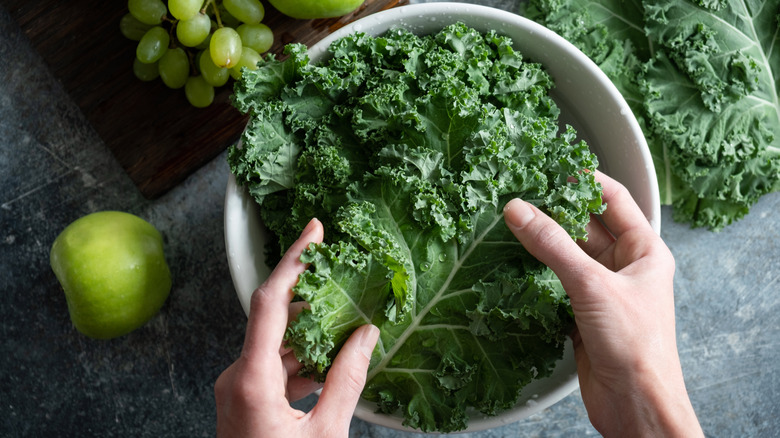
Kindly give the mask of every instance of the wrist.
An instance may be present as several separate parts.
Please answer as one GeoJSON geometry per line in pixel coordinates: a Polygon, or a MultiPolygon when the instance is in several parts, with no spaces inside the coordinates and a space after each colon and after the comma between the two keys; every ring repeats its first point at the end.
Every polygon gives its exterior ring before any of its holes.
{"type": "Polygon", "coordinates": [[[622,437],[626,436],[639,437],[704,437],[703,433],[687,393],[681,371],[672,375],[655,375],[651,373],[644,373],[627,393],[613,399],[617,402],[613,407],[615,421],[608,421],[605,429],[599,431],[606,437],[622,437]]]}
{"type": "Polygon", "coordinates": [[[677,378],[671,379],[662,377],[644,388],[644,394],[648,403],[646,417],[649,421],[645,424],[646,432],[645,436],[687,437],[702,437],[703,433],[686,390],[681,371],[677,378]]]}

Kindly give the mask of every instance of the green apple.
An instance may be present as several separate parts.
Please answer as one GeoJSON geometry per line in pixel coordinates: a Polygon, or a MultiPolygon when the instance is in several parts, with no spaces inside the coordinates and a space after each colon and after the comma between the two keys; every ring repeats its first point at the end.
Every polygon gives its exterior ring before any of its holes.
{"type": "Polygon", "coordinates": [[[360,5],[364,3],[364,0],[268,0],[272,5],[282,13],[293,18],[302,19],[306,19],[329,18],[343,16],[357,9],[360,5]]]}
{"type": "Polygon", "coordinates": [[[108,339],[124,335],[143,325],[157,313],[169,295],[171,284],[171,275],[164,255],[162,237],[155,227],[135,215],[116,211],[104,211],[90,214],[78,219],[66,227],[55,240],[50,250],[50,264],[65,293],[70,317],[75,327],[83,334],[96,339],[108,339]]]}

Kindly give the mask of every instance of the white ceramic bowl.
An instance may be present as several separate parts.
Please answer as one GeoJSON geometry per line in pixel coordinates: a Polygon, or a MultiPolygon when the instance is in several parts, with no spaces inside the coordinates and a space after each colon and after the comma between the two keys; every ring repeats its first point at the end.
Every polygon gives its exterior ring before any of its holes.
{"type": "MultiPolygon", "coordinates": [[[[402,26],[420,35],[434,33],[444,26],[458,21],[483,32],[493,29],[513,39],[517,50],[533,61],[540,62],[553,77],[556,85],[552,96],[560,106],[562,121],[575,127],[599,158],[600,169],[625,185],[638,203],[656,232],[660,232],[660,202],[655,172],[650,154],[641,130],[626,102],[611,82],[593,62],[568,42],[548,29],[515,14],[489,7],[458,3],[426,3],[399,7],[366,17],[340,29],[310,48],[310,59],[315,63],[327,55],[327,47],[336,39],[357,31],[377,36],[396,26],[402,26]]],[[[256,204],[243,188],[237,186],[231,174],[228,183],[225,204],[225,240],[230,272],[241,304],[248,315],[251,293],[271,273],[264,260],[265,235],[256,204]]],[[[524,389],[515,408],[493,417],[472,415],[468,431],[483,430],[514,422],[541,411],[570,394],[578,385],[571,343],[567,343],[565,353],[550,377],[533,382],[524,389]]],[[[375,404],[361,401],[355,413],[357,417],[369,422],[403,430],[400,417],[376,413],[375,404]]]]}

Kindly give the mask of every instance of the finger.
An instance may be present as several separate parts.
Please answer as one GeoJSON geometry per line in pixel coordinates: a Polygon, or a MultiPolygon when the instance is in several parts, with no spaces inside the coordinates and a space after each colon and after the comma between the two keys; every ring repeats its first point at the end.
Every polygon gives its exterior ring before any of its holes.
{"type": "Polygon", "coordinates": [[[337,426],[347,429],[366,381],[366,376],[372,352],[377,342],[379,335],[379,329],[373,325],[367,324],[357,329],[347,340],[338,354],[328,374],[319,400],[313,411],[313,416],[327,422],[338,421],[343,423],[337,426]]]}
{"type": "Polygon", "coordinates": [[[288,377],[296,375],[301,368],[302,368],[302,364],[297,359],[294,352],[290,352],[281,356],[282,363],[285,369],[286,374],[288,377]]]}
{"type": "Polygon", "coordinates": [[[601,219],[598,215],[592,214],[591,219],[586,228],[587,236],[587,240],[576,242],[591,258],[597,259],[614,244],[616,239],[613,234],[606,229],[601,219]]]}
{"type": "Polygon", "coordinates": [[[551,268],[561,280],[565,284],[580,278],[583,272],[593,268],[594,264],[600,266],[581,249],[560,225],[533,205],[519,199],[513,199],[507,203],[504,209],[504,213],[506,224],[527,251],[543,263],[551,268]]]}
{"type": "Polygon", "coordinates": [[[312,242],[318,243],[322,241],[323,231],[321,223],[313,218],[303,231],[299,239],[290,246],[280,262],[263,284],[253,293],[250,304],[250,311],[242,354],[250,360],[259,354],[278,355],[287,323],[290,300],[292,299],[292,289],[298,280],[298,275],[307,268],[300,260],[301,253],[312,242]]]}
{"type": "Polygon", "coordinates": [[[634,200],[625,186],[603,173],[597,172],[595,176],[596,180],[602,185],[602,198],[607,205],[606,209],[601,217],[606,227],[617,237],[632,229],[639,227],[645,227],[650,228],[649,222],[640,208],[634,200]]]}
{"type": "Polygon", "coordinates": [[[290,403],[297,401],[309,395],[317,390],[322,388],[323,384],[310,378],[298,376],[293,376],[288,380],[287,389],[287,398],[290,403]]]}

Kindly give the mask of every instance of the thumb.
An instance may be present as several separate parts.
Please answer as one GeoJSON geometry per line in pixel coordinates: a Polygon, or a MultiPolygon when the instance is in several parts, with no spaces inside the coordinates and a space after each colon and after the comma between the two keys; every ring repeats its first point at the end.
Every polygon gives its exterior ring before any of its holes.
{"type": "Polygon", "coordinates": [[[589,270],[594,269],[594,265],[600,266],[581,249],[560,225],[533,205],[520,199],[513,199],[507,203],[503,210],[506,224],[525,249],[540,261],[552,269],[565,286],[577,284],[578,279],[589,278],[583,274],[589,270]]]}
{"type": "Polygon", "coordinates": [[[379,330],[375,325],[368,324],[358,328],[345,343],[336,357],[327,377],[318,402],[314,409],[313,415],[328,423],[321,426],[329,428],[334,427],[335,423],[347,430],[361,393],[366,382],[366,376],[372,352],[377,342],[379,335],[379,330]]]}

